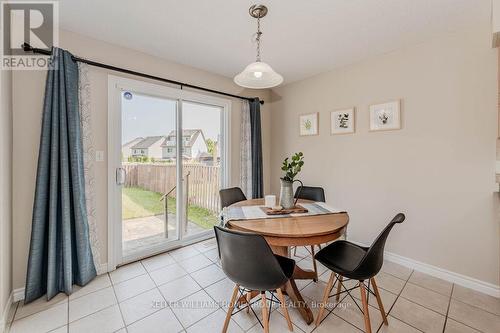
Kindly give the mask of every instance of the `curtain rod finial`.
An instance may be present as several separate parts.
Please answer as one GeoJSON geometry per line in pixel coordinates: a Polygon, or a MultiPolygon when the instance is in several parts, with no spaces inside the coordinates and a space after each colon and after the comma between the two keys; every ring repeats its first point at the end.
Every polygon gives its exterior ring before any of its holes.
{"type": "Polygon", "coordinates": [[[260,100],[259,99],[258,97],[254,97],[253,100],[254,101],[256,101],[259,100],[259,102],[261,105],[264,105],[264,100],[260,100]]]}
{"type": "Polygon", "coordinates": [[[32,51],[33,49],[28,43],[24,42],[21,46],[25,52],[32,51]]]}

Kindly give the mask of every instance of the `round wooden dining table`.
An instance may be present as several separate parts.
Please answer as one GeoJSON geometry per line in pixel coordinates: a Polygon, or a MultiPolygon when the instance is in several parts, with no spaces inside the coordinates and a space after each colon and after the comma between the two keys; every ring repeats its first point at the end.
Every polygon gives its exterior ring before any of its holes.
{"type": "MultiPolygon", "coordinates": [[[[282,256],[286,256],[290,257],[290,247],[295,246],[307,246],[323,244],[338,239],[344,232],[350,218],[346,212],[336,213],[317,215],[295,216],[273,217],[261,219],[231,220],[227,222],[227,227],[236,230],[255,233],[262,235],[271,247],[274,253],[282,256]]],[[[303,269],[297,264],[292,277],[283,288],[286,292],[308,325],[314,320],[312,311],[302,297],[299,290],[296,285],[295,280],[300,279],[309,279],[318,280],[315,271],[303,269]]],[[[264,199],[252,199],[239,202],[231,206],[260,206],[264,205],[264,199]]],[[[257,291],[249,297],[241,297],[239,301],[241,303],[247,302],[248,299],[258,295],[257,291]]],[[[304,200],[299,200],[298,203],[307,203],[312,201],[304,200]]]]}

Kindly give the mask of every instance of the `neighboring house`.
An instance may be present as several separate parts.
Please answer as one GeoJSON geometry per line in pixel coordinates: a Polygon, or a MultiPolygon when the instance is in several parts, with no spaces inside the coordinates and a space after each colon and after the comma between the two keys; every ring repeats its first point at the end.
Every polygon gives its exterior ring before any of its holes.
{"type": "Polygon", "coordinates": [[[151,137],[146,137],[141,140],[131,147],[131,157],[145,157],[157,159],[162,159],[162,146],[161,148],[162,143],[165,139],[165,136],[149,136],[151,137]]]}
{"type": "MultiPolygon", "coordinates": [[[[196,159],[208,152],[208,149],[204,135],[201,129],[183,129],[182,139],[183,147],[182,154],[184,159],[196,159]]],[[[172,130],[168,136],[165,139],[161,146],[163,151],[162,155],[163,159],[176,159],[176,131],[172,130]]]]}
{"type": "Polygon", "coordinates": [[[126,160],[128,158],[131,156],[132,156],[132,152],[131,147],[135,145],[144,139],[143,137],[138,137],[122,145],[122,158],[126,160]]]}

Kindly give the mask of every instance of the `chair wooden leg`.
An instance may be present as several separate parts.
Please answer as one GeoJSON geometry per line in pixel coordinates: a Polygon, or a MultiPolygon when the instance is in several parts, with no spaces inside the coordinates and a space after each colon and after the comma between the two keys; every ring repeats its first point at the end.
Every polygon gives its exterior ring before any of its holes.
{"type": "Polygon", "coordinates": [[[229,325],[232,314],[233,311],[235,306],[237,295],[238,295],[239,285],[235,285],[232,296],[230,301],[229,306],[223,328],[222,333],[226,333],[229,325]]]}
{"type": "Polygon", "coordinates": [[[323,314],[325,308],[328,300],[328,297],[333,286],[335,276],[335,272],[332,272],[324,292],[322,303],[320,304],[319,311],[316,321],[316,327],[320,324],[323,314]]]}
{"type": "Polygon", "coordinates": [[[341,285],[342,287],[343,277],[339,275],[338,276],[337,287],[337,291],[336,302],[338,303],[340,299],[341,285]]]}
{"type": "Polygon", "coordinates": [[[383,322],[386,325],[388,325],[387,317],[385,311],[380,295],[375,279],[376,278],[371,278],[370,280],[372,285],[373,285],[374,292],[376,296],[377,302],[382,316],[383,322]]]}
{"type": "Polygon", "coordinates": [[[364,283],[360,280],[359,284],[363,309],[364,314],[365,330],[366,333],[372,333],[371,329],[371,325],[369,315],[369,307],[368,305],[366,291],[364,283]]]}
{"type": "Polygon", "coordinates": [[[246,311],[248,314],[250,311],[250,306],[252,295],[251,297],[251,292],[248,292],[246,295],[247,308],[246,311]]]}
{"type": "Polygon", "coordinates": [[[312,280],[315,282],[319,281],[318,280],[318,276],[317,265],[315,258],[314,259],[315,254],[314,245],[313,245],[309,248],[311,248],[311,252],[313,264],[313,268],[315,273],[316,278],[312,280]]]}
{"type": "Polygon", "coordinates": [[[261,293],[262,303],[262,320],[264,328],[264,332],[267,333],[269,333],[269,315],[267,306],[267,302],[265,292],[263,292],[261,293]]]}
{"type": "Polygon", "coordinates": [[[285,318],[286,318],[289,330],[293,332],[293,327],[289,314],[282,291],[279,287],[276,291],[278,295],[285,318]]]}

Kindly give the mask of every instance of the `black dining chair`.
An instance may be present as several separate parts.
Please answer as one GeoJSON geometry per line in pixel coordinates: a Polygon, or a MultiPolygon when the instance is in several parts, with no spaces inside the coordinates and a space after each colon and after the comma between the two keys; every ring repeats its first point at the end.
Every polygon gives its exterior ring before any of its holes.
{"type": "Polygon", "coordinates": [[[221,204],[221,208],[224,208],[229,206],[237,202],[248,200],[242,190],[238,187],[231,187],[233,188],[221,189],[219,192],[221,204]]]}
{"type": "MultiPolygon", "coordinates": [[[[295,192],[294,198],[301,199],[309,200],[317,202],[326,202],[324,190],[322,187],[304,186],[299,186],[295,192]]],[[[314,260],[315,252],[314,245],[311,245],[310,248],[303,246],[311,255],[313,263],[313,268],[317,278],[313,281],[317,281],[318,272],[317,271],[317,265],[315,259],[314,260]]],[[[297,246],[293,247],[293,253],[296,257],[297,246]]],[[[320,250],[322,245],[318,244],[320,250]]]]}
{"type": "Polygon", "coordinates": [[[384,324],[388,325],[386,314],[380,296],[375,279],[383,264],[384,247],[388,236],[391,230],[396,223],[402,223],[405,219],[405,215],[399,212],[379,235],[370,247],[363,247],[347,241],[338,241],[331,244],[319,251],[315,257],[319,262],[331,270],[332,272],[324,292],[323,298],[316,321],[316,327],[320,324],[326,303],[329,297],[336,296],[336,302],[335,307],[339,304],[340,294],[347,293],[342,300],[349,295],[363,314],[365,323],[365,332],[371,333],[371,327],[368,306],[367,291],[375,296],[381,313],[384,324]],[[349,292],[359,286],[360,290],[363,310],[361,309],[356,301],[349,292]],[[354,280],[358,281],[358,286],[347,289],[344,284],[348,280],[354,280]],[[331,296],[329,296],[332,289],[335,283],[337,283],[337,293],[331,296]],[[373,287],[373,292],[370,288],[370,283],[373,287]],[[365,280],[369,281],[365,284],[365,280]],[[340,290],[344,287],[344,291],[340,290]]]}
{"type": "Polygon", "coordinates": [[[266,291],[271,293],[270,303],[279,302],[283,310],[290,332],[293,328],[283,294],[282,288],[292,276],[295,266],[295,260],[274,254],[265,239],[260,235],[235,231],[214,226],[222,269],[229,279],[235,283],[222,332],[226,332],[237,301],[238,293],[247,304],[247,311],[252,310],[251,296],[252,292],[260,292],[262,305],[262,325],[265,333],[269,333],[269,318],[270,312],[267,306],[266,291]],[[277,300],[275,295],[274,290],[277,294],[277,300]]]}
{"type": "Polygon", "coordinates": [[[296,198],[314,201],[319,202],[326,202],[324,190],[322,187],[304,186],[300,186],[296,189],[294,197],[296,198]]]}

